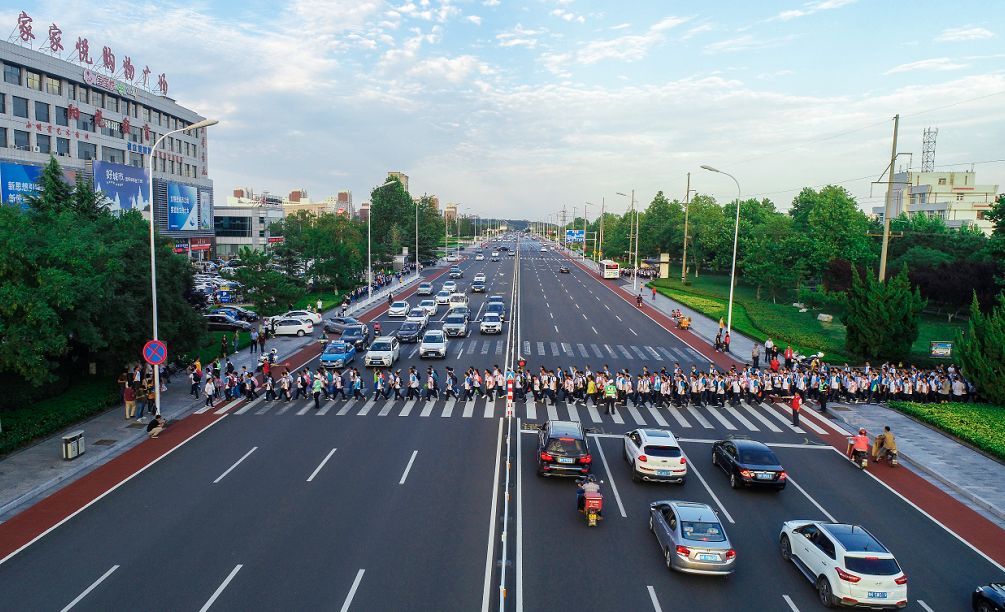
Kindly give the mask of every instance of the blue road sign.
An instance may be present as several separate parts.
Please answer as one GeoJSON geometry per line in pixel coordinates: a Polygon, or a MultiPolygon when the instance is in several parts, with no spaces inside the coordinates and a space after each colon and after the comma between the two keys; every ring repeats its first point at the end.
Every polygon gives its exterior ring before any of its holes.
{"type": "Polygon", "coordinates": [[[161,365],[167,360],[167,348],[163,341],[155,340],[151,340],[144,345],[143,350],[144,359],[151,365],[161,365]]]}

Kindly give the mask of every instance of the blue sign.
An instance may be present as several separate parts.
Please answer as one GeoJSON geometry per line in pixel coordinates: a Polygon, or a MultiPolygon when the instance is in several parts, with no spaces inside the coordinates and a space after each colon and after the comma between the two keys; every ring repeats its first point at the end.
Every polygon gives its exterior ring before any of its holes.
{"type": "Polygon", "coordinates": [[[0,163],[0,194],[3,204],[19,205],[23,208],[26,207],[25,198],[29,196],[37,196],[40,192],[38,182],[42,169],[41,167],[11,163],[0,163]]]}
{"type": "Polygon", "coordinates": [[[94,189],[102,194],[107,198],[110,211],[118,211],[134,209],[143,211],[149,208],[149,175],[146,169],[138,167],[104,161],[93,161],[94,189]]]}
{"type": "Polygon", "coordinates": [[[585,239],[585,230],[580,230],[566,229],[566,243],[583,243],[585,239]]]}
{"type": "Polygon", "coordinates": [[[127,148],[130,152],[134,152],[145,155],[149,155],[152,151],[152,147],[131,142],[127,142],[127,148]]]}
{"type": "Polygon", "coordinates": [[[168,231],[187,231],[199,229],[198,222],[198,200],[196,187],[170,182],[167,187],[168,203],[168,231]]]}

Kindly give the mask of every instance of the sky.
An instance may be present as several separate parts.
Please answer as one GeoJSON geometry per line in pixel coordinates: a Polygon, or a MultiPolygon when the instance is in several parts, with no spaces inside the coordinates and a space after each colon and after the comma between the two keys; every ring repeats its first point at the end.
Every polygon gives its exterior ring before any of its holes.
{"type": "Polygon", "coordinates": [[[349,188],[358,206],[392,169],[409,174],[411,195],[436,194],[442,203],[457,202],[468,215],[539,220],[564,208],[595,217],[603,200],[608,211],[625,211],[633,188],[638,202],[647,203],[657,191],[683,200],[690,171],[691,188],[725,202],[737,196],[737,186],[726,176],[699,169],[705,163],[736,176],[743,197],[768,197],[783,211],[802,187],[843,184],[867,211],[883,202],[884,188],[875,184],[889,163],[894,115],[901,114],[899,149],[898,168],[921,167],[922,130],[937,127],[936,169],[976,169],[979,184],[1005,183],[1005,3],[963,0],[950,5],[934,1],[827,0],[770,2],[531,0],[259,0],[191,2],[116,0],[76,3],[22,0],[19,7],[0,8],[0,18],[13,27],[20,9],[31,14],[40,33],[53,21],[63,30],[64,42],[88,37],[92,50],[105,45],[168,77],[173,99],[220,124],[210,129],[209,169],[218,202],[241,186],[281,194],[303,187],[315,201],[349,188]]]}

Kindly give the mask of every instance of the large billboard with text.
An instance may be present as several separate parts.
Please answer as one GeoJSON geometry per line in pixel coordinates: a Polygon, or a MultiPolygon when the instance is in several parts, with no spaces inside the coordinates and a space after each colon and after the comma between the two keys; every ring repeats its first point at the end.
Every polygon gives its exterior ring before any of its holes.
{"type": "Polygon", "coordinates": [[[3,204],[26,206],[25,201],[26,197],[40,194],[38,181],[42,168],[38,166],[25,165],[13,163],[0,163],[0,194],[3,204]]]}
{"type": "Polygon", "coordinates": [[[94,189],[101,192],[107,199],[110,210],[114,212],[134,209],[142,211],[149,209],[149,174],[145,168],[113,163],[105,161],[93,161],[94,189]]]}
{"type": "Polygon", "coordinates": [[[169,182],[167,186],[168,206],[168,231],[183,231],[198,230],[198,193],[196,187],[192,186],[169,182]]]}
{"type": "Polygon", "coordinates": [[[200,210],[200,222],[199,229],[205,230],[209,230],[213,229],[212,192],[203,190],[199,192],[200,210]]]}

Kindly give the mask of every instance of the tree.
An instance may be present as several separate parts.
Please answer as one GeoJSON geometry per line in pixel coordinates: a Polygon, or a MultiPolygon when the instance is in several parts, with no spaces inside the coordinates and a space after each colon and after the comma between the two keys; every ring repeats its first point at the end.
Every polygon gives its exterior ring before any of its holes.
{"type": "Polygon", "coordinates": [[[683,208],[680,202],[668,200],[661,191],[656,194],[646,210],[641,213],[639,224],[639,249],[641,257],[650,256],[657,256],[661,253],[669,253],[672,258],[679,258],[681,254],[683,238],[683,208]]]}
{"type": "Polygon", "coordinates": [[[372,225],[371,229],[372,251],[375,262],[388,264],[393,260],[393,256],[401,253],[401,247],[409,242],[405,237],[414,237],[415,231],[414,223],[415,215],[414,203],[402,184],[396,178],[392,178],[392,184],[376,188],[371,193],[371,205],[369,211],[369,221],[372,225]]]}
{"type": "Polygon", "coordinates": [[[271,315],[283,312],[304,294],[304,290],[286,275],[269,267],[270,257],[267,253],[242,246],[239,252],[239,257],[243,265],[235,272],[235,278],[243,285],[245,298],[255,305],[261,315],[271,315]]]}
{"type": "Polygon", "coordinates": [[[742,259],[738,263],[743,279],[755,285],[757,289],[757,298],[761,299],[761,290],[766,290],[772,301],[776,301],[783,290],[795,286],[803,272],[800,241],[798,235],[792,232],[792,219],[784,215],[773,214],[751,232],[747,240],[742,259]]]}
{"type": "Polygon", "coordinates": [[[73,189],[66,181],[62,169],[53,155],[43,168],[38,181],[39,187],[39,194],[26,197],[28,208],[42,214],[54,215],[67,210],[73,209],[73,189]]]}
{"type": "Polygon", "coordinates": [[[874,248],[867,235],[870,223],[853,198],[843,187],[830,185],[818,192],[806,187],[794,200],[789,213],[793,219],[795,231],[805,234],[811,243],[807,254],[809,274],[816,277],[823,273],[829,261],[838,257],[847,259],[854,264],[870,264],[875,258],[874,248]]]}
{"type": "Polygon", "coordinates": [[[846,348],[854,354],[870,359],[903,360],[910,352],[911,346],[918,336],[918,318],[926,303],[917,288],[912,289],[906,267],[897,275],[882,282],[877,280],[871,270],[867,270],[864,280],[856,270],[853,274],[851,287],[848,293],[846,310],[843,320],[846,326],[846,348]]]}
{"type": "Polygon", "coordinates": [[[723,210],[711,196],[697,194],[691,201],[689,205],[688,255],[691,259],[690,265],[696,279],[699,275],[702,264],[707,261],[716,261],[728,246],[731,255],[733,227],[730,223],[728,230],[723,210]]]}
{"type": "Polygon", "coordinates": [[[1005,404],[1005,349],[1005,291],[998,296],[997,303],[986,315],[982,313],[975,293],[971,302],[969,323],[965,334],[958,333],[956,343],[961,371],[964,376],[975,385],[981,394],[987,401],[998,404],[1005,404]]]}
{"type": "Polygon", "coordinates": [[[984,217],[995,224],[991,237],[988,250],[998,263],[999,276],[997,281],[1001,284],[1005,284],[1005,194],[1000,194],[988,213],[984,217]]]}

